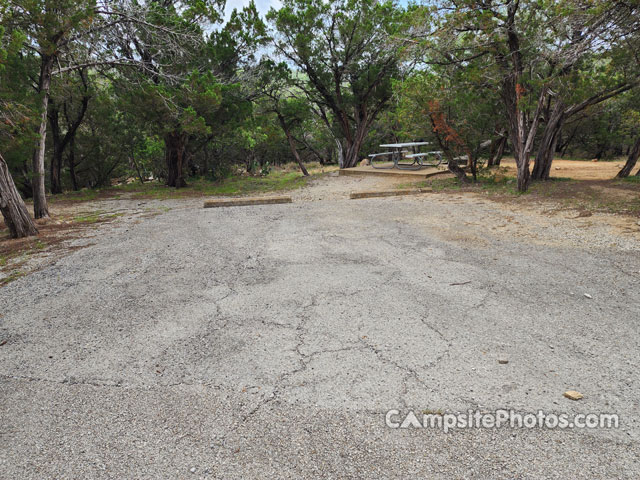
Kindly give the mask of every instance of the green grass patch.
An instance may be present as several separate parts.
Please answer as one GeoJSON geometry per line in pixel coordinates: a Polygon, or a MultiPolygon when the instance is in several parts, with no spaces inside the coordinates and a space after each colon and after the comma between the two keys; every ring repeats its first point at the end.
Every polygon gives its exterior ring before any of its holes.
{"type": "MultiPolygon", "coordinates": [[[[338,169],[334,166],[324,166],[313,162],[306,165],[311,176],[305,178],[300,172],[297,164],[288,164],[273,168],[269,174],[264,176],[241,174],[231,176],[217,180],[213,180],[206,178],[187,178],[187,187],[178,189],[164,185],[160,180],[153,181],[142,184],[136,181],[115,186],[66,192],[48,197],[51,203],[80,203],[103,199],[156,199],[160,200],[207,196],[236,196],[275,192],[290,191],[304,186],[311,179],[338,169]]],[[[76,220],[82,223],[94,223],[100,220],[93,215],[79,215],[76,220]]]]}
{"type": "Polygon", "coordinates": [[[86,202],[91,201],[97,199],[102,190],[103,189],[90,189],[86,188],[78,191],[74,191],[66,192],[62,194],[52,195],[48,198],[51,203],[68,202],[86,202]]]}
{"type": "Polygon", "coordinates": [[[633,175],[619,180],[622,182],[634,184],[640,184],[640,176],[638,175],[633,175]]]}
{"type": "Polygon", "coordinates": [[[103,211],[97,211],[77,216],[73,218],[73,222],[77,223],[92,224],[103,221],[111,219],[116,218],[123,215],[122,213],[117,213],[107,214],[103,211]]]}
{"type": "Polygon", "coordinates": [[[232,177],[218,181],[213,181],[201,178],[189,180],[187,187],[178,189],[157,183],[147,183],[143,185],[138,184],[133,187],[129,185],[115,188],[130,190],[132,198],[140,199],[144,198],[161,200],[194,196],[237,196],[261,193],[277,192],[293,190],[305,186],[309,179],[318,176],[318,173],[305,178],[298,172],[275,171],[265,176],[252,176],[244,175],[232,177]]]}
{"type": "Polygon", "coordinates": [[[100,218],[100,214],[90,214],[86,215],[82,215],[74,217],[73,220],[76,223],[83,223],[90,224],[98,222],[100,218]]]}

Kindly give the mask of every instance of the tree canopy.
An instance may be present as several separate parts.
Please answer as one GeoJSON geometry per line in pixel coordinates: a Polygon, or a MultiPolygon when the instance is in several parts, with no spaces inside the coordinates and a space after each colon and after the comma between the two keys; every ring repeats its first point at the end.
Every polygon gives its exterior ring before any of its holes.
{"type": "Polygon", "coordinates": [[[306,162],[336,163],[342,168],[353,167],[384,141],[425,140],[436,144],[463,182],[476,179],[479,163],[498,164],[503,154],[513,156],[517,165],[519,190],[526,191],[532,181],[548,180],[553,159],[564,154],[590,158],[629,157],[621,176],[631,175],[638,158],[638,84],[640,80],[640,8],[637,3],[611,0],[430,0],[405,6],[391,1],[359,0],[287,0],[263,13],[254,4],[229,12],[223,0],[81,0],[0,0],[0,148],[8,176],[21,198],[33,198],[34,217],[48,217],[47,196],[72,189],[95,188],[124,179],[158,179],[177,189],[188,184],[190,177],[222,178],[234,171],[268,172],[268,166],[293,161],[307,175],[306,162]]]}

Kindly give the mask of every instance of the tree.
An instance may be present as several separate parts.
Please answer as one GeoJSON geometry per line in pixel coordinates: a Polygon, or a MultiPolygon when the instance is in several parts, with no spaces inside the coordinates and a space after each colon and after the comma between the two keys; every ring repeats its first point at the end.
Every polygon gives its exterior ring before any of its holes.
{"type": "MultiPolygon", "coordinates": [[[[163,33],[130,28],[123,32],[120,43],[124,55],[132,61],[139,57],[145,62],[145,70],[136,72],[131,71],[126,79],[136,87],[129,91],[130,104],[144,120],[164,141],[167,185],[178,188],[186,186],[185,172],[191,153],[190,148],[195,139],[202,138],[201,148],[212,140],[213,129],[223,123],[233,121],[249,112],[251,107],[246,89],[250,87],[250,74],[254,51],[265,41],[264,28],[253,2],[239,12],[234,10],[229,21],[220,29],[212,33],[205,42],[202,22],[221,23],[223,2],[206,2],[206,7],[197,17],[182,8],[183,2],[166,1],[163,14],[167,27],[190,31],[201,40],[187,54],[174,58],[166,57],[165,52],[157,51],[155,37],[163,33]]],[[[205,3],[193,1],[194,7],[205,3]]]]}
{"type": "Polygon", "coordinates": [[[309,112],[307,103],[300,91],[296,97],[296,88],[293,83],[290,70],[285,63],[276,64],[268,59],[261,64],[261,91],[265,99],[265,112],[275,114],[279,124],[286,137],[291,152],[304,176],[308,176],[309,174],[300,157],[293,134],[293,129],[302,124],[309,112]]]}
{"type": "MultiPolygon", "coordinates": [[[[122,57],[114,48],[123,29],[135,24],[138,28],[146,31],[161,30],[163,35],[154,37],[156,51],[164,50],[166,58],[170,53],[175,56],[185,53],[176,46],[176,39],[190,36],[189,32],[181,32],[166,26],[162,22],[164,6],[157,2],[140,3],[127,1],[65,0],[5,0],[3,20],[12,30],[25,34],[24,55],[35,55],[39,62],[39,73],[35,88],[39,101],[40,120],[36,130],[37,138],[32,158],[34,213],[36,218],[49,217],[45,187],[45,156],[48,110],[52,77],[66,72],[89,67],[105,67],[126,66],[144,69],[147,65],[142,57],[122,57]]],[[[194,5],[183,4],[185,15],[199,16],[206,9],[205,2],[198,2],[194,5]]]]}
{"type": "MultiPolygon", "coordinates": [[[[81,68],[77,73],[82,86],[69,82],[63,88],[58,99],[54,94],[50,100],[48,112],[53,148],[50,166],[51,193],[62,193],[62,183],[61,174],[64,153],[67,148],[74,145],[76,134],[86,114],[91,96],[87,71],[81,68]],[[79,101],[74,101],[75,92],[79,92],[79,101]],[[60,126],[60,117],[62,113],[64,125],[60,126]]],[[[70,153],[71,162],[69,166],[72,173],[72,182],[75,191],[77,188],[77,182],[75,175],[73,161],[74,154],[73,149],[70,153]]]]}
{"type": "Polygon", "coordinates": [[[374,120],[387,105],[392,95],[391,78],[400,72],[406,22],[405,12],[390,1],[380,2],[373,0],[338,0],[330,3],[319,0],[285,0],[281,9],[271,9],[267,17],[275,30],[274,45],[275,51],[298,69],[296,83],[315,105],[318,113],[325,121],[328,128],[333,131],[334,121],[337,128],[336,142],[340,153],[339,163],[343,169],[357,165],[360,150],[374,120]]]}
{"type": "Polygon", "coordinates": [[[28,212],[26,207],[16,188],[5,161],[0,152],[0,210],[12,238],[19,238],[37,234],[38,231],[28,212]]]}
{"type": "MultiPolygon", "coordinates": [[[[629,176],[632,170],[635,166],[640,156],[640,137],[638,137],[635,142],[629,154],[627,161],[623,167],[617,175],[618,178],[624,178],[629,176]]],[[[640,171],[636,174],[640,174],[640,171]]]]}
{"type": "MultiPolygon", "coordinates": [[[[582,110],[592,104],[623,92],[628,87],[627,82],[607,86],[603,91],[596,92],[568,106],[560,100],[558,79],[568,78],[580,61],[591,53],[602,55],[614,46],[623,31],[632,31],[633,22],[626,19],[621,2],[612,1],[592,2],[577,0],[561,0],[553,2],[542,0],[525,0],[495,1],[465,0],[461,2],[436,2],[442,25],[436,34],[430,50],[431,62],[456,65],[463,70],[480,58],[489,58],[484,71],[487,89],[498,85],[506,115],[510,142],[517,166],[518,190],[525,191],[530,183],[530,159],[540,122],[546,120],[546,132],[543,136],[536,177],[542,179],[550,167],[549,152],[553,153],[563,118],[582,110]]],[[[628,7],[627,12],[636,12],[635,7],[628,7]]]]}
{"type": "Polygon", "coordinates": [[[488,58],[483,70],[486,88],[498,88],[507,122],[507,130],[517,167],[517,184],[520,191],[528,189],[530,178],[529,164],[541,111],[548,94],[548,88],[536,76],[537,70],[529,52],[534,50],[529,44],[541,30],[543,6],[536,0],[524,2],[513,0],[507,2],[493,1],[466,0],[462,2],[439,2],[434,6],[439,12],[440,26],[429,45],[429,63],[453,65],[464,72],[473,60],[488,58]]]}
{"type": "Polygon", "coordinates": [[[640,13],[638,8],[624,2],[604,1],[590,5],[579,1],[559,3],[551,8],[562,8],[562,14],[554,16],[554,21],[549,24],[557,38],[566,40],[541,53],[546,56],[549,67],[547,84],[554,90],[541,114],[545,124],[540,141],[532,174],[533,179],[547,181],[564,122],[595,105],[620,95],[636,86],[640,77],[639,65],[630,52],[637,49],[640,45],[634,37],[640,13]]]}
{"type": "MultiPolygon", "coordinates": [[[[622,109],[623,117],[623,132],[629,141],[633,142],[633,146],[629,149],[626,163],[617,175],[617,178],[625,178],[629,176],[636,165],[640,155],[640,92],[637,88],[632,94],[627,96],[625,108],[622,109]]],[[[640,176],[640,168],[636,174],[640,176]]]]}
{"type": "MultiPolygon", "coordinates": [[[[30,216],[25,204],[16,187],[5,160],[0,151],[0,210],[12,238],[19,238],[37,234],[38,230],[30,216]]],[[[13,105],[0,101],[0,141],[19,134],[24,125],[28,125],[28,119],[23,112],[24,108],[19,105],[13,105]]],[[[0,51],[0,60],[2,56],[2,51],[0,51]]],[[[0,69],[3,65],[0,61],[0,69]]],[[[2,33],[0,29],[0,38],[2,33]]]]}
{"type": "Polygon", "coordinates": [[[396,82],[396,112],[401,131],[409,131],[412,138],[430,137],[431,131],[424,132],[425,123],[432,132],[438,144],[449,159],[449,167],[461,178],[465,178],[456,167],[456,162],[450,161],[455,157],[466,156],[474,181],[477,177],[477,161],[483,149],[488,145],[487,140],[493,136],[504,120],[500,113],[500,98],[495,92],[486,90],[481,72],[483,58],[472,61],[480,65],[469,65],[463,70],[452,64],[430,65],[428,69],[414,72],[401,81],[396,82]]]}
{"type": "MultiPolygon", "coordinates": [[[[0,210],[12,238],[19,238],[32,235],[36,235],[38,231],[28,212],[23,200],[16,187],[5,160],[0,151],[0,210]]],[[[22,105],[0,99],[0,140],[7,140],[21,133],[24,128],[29,125],[28,109],[22,105]]],[[[21,40],[20,36],[7,37],[4,29],[0,26],[0,73],[2,73],[8,56],[15,53],[21,40]]],[[[0,95],[3,88],[2,76],[0,75],[0,95]]]]}

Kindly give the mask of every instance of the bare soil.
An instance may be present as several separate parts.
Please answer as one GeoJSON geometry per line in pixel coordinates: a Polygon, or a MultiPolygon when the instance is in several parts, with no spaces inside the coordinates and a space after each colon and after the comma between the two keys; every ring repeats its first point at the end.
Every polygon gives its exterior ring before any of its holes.
{"type": "MultiPolygon", "coordinates": [[[[555,181],[536,184],[529,194],[518,196],[504,189],[485,189],[477,185],[440,191],[438,197],[430,194],[428,202],[440,198],[444,201],[461,201],[463,195],[487,205],[487,212],[501,212],[498,216],[488,215],[482,220],[484,228],[501,230],[509,222],[510,215],[526,213],[529,220],[538,218],[540,224],[546,224],[545,218],[554,217],[559,221],[566,219],[581,219],[584,229],[594,224],[624,238],[637,237],[640,230],[640,185],[612,180],[624,162],[599,162],[564,160],[555,160],[551,177],[572,179],[574,181],[555,181]],[[446,200],[441,195],[451,197],[446,200]]],[[[202,198],[191,198],[144,200],[127,193],[115,197],[102,193],[89,201],[57,201],[50,204],[52,219],[39,222],[40,235],[36,238],[10,239],[4,224],[0,222],[0,286],[22,276],[50,265],[69,252],[92,244],[92,238],[101,233],[109,224],[138,223],[146,216],[154,216],[172,210],[190,208],[202,202],[202,198]]],[[[337,172],[331,172],[310,181],[307,186],[290,192],[294,202],[306,202],[347,199],[350,193],[356,191],[409,188],[413,185],[425,183],[420,178],[413,180],[406,177],[368,176],[339,176],[337,172]]],[[[516,173],[513,159],[505,159],[498,174],[511,176],[516,173]]],[[[443,182],[447,175],[435,177],[426,183],[443,182]]]]}
{"type": "MultiPolygon", "coordinates": [[[[594,161],[554,159],[550,174],[551,178],[569,178],[577,180],[609,180],[614,179],[618,172],[624,165],[625,161],[622,159],[618,161],[594,161]]],[[[511,175],[515,175],[516,171],[516,167],[514,159],[510,158],[502,159],[501,166],[506,167],[511,175]]]]}

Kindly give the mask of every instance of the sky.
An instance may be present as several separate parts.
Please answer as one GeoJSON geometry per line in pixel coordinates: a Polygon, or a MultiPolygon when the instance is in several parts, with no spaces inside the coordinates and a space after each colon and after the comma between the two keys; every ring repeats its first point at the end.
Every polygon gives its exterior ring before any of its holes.
{"type": "MultiPolygon", "coordinates": [[[[264,17],[271,7],[275,7],[278,8],[281,4],[280,0],[255,0],[256,7],[261,17],[264,17]]],[[[233,9],[241,9],[245,6],[249,4],[250,0],[227,0],[226,4],[225,13],[225,20],[228,20],[233,9]]]]}
{"type": "MultiPolygon", "coordinates": [[[[281,5],[281,0],[255,0],[256,6],[259,13],[263,18],[271,7],[279,8],[281,5]]],[[[239,10],[243,7],[249,4],[250,0],[227,0],[226,4],[225,13],[225,20],[229,19],[230,15],[234,8],[239,10]]],[[[398,4],[402,6],[406,6],[408,4],[408,0],[398,0],[398,4]]]]}

